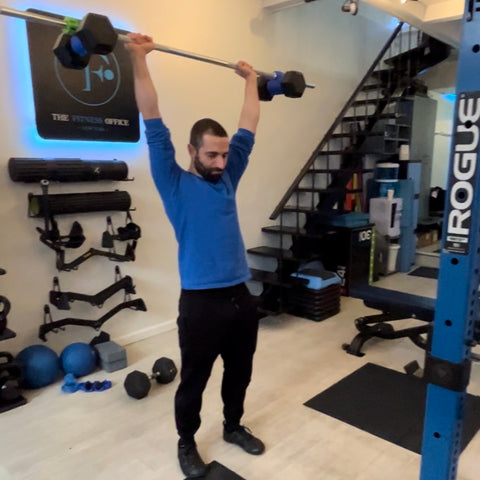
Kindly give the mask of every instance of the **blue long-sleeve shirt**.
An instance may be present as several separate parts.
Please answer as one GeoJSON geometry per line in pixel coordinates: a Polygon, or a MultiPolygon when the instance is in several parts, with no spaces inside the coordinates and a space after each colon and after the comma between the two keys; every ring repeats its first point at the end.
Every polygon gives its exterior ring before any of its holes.
{"type": "Polygon", "coordinates": [[[182,288],[194,290],[227,287],[247,281],[251,277],[239,224],[235,196],[240,179],[246,168],[254,142],[254,133],[240,128],[230,141],[227,166],[220,180],[216,183],[211,183],[196,175],[181,168],[175,160],[175,150],[172,143],[169,130],[160,118],[145,120],[146,133],[150,156],[150,168],[155,185],[160,194],[168,217],[174,229],[178,245],[178,261],[182,288]]]}

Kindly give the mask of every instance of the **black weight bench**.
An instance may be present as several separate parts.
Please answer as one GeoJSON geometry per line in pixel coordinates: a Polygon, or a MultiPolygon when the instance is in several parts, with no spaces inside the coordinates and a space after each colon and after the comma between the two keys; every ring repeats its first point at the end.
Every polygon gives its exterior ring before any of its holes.
{"type": "Polygon", "coordinates": [[[386,339],[408,338],[419,347],[426,349],[428,340],[421,336],[427,333],[427,339],[434,317],[436,299],[372,286],[357,287],[351,290],[350,296],[362,299],[366,307],[382,311],[382,313],[360,317],[355,320],[355,325],[359,332],[349,344],[344,344],[343,349],[348,353],[358,356],[363,356],[361,349],[365,342],[374,337],[386,339]],[[412,318],[423,321],[427,324],[396,330],[389,322],[412,318]]]}

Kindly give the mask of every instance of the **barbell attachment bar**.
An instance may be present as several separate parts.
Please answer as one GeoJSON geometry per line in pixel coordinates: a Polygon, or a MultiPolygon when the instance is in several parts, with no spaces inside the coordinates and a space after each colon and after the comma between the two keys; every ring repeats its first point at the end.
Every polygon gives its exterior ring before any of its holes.
{"type": "MultiPolygon", "coordinates": [[[[24,20],[25,21],[64,28],[80,21],[67,17],[60,19],[32,12],[16,10],[8,7],[0,6],[0,14],[24,20]]],[[[200,61],[231,69],[236,69],[236,63],[229,62],[224,60],[174,48],[165,45],[154,43],[154,50],[170,54],[200,61]]],[[[268,79],[273,79],[277,78],[277,74],[260,71],[255,69],[255,71],[258,75],[268,79]]],[[[117,38],[124,42],[131,42],[128,36],[120,33],[117,38]]],[[[315,85],[306,83],[304,87],[314,89],[315,85]]]]}
{"type": "MultiPolygon", "coordinates": [[[[236,63],[229,62],[224,60],[212,57],[201,55],[187,51],[181,50],[156,43],[154,43],[154,50],[188,58],[224,67],[236,70],[236,63]]],[[[258,76],[262,76],[269,79],[274,79],[277,75],[274,73],[269,73],[261,71],[254,69],[258,76]]],[[[119,39],[125,42],[129,42],[130,40],[128,36],[119,33],[119,39]]],[[[305,84],[305,88],[315,88],[315,85],[311,84],[305,84]]]]}

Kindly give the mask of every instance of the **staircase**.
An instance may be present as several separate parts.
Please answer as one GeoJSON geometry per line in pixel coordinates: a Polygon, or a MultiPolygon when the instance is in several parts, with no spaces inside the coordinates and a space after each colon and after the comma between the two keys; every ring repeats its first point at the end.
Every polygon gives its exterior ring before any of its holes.
{"type": "Polygon", "coordinates": [[[367,206],[367,180],[373,178],[376,163],[397,158],[401,145],[409,144],[411,124],[408,112],[413,95],[426,95],[426,87],[415,78],[418,73],[448,57],[450,47],[401,22],[391,36],[339,114],[269,217],[277,223],[262,227],[269,244],[247,249],[251,260],[256,266],[251,269],[253,281],[260,285],[260,309],[266,316],[285,312],[299,315],[299,309],[293,307],[292,298],[305,288],[307,281],[291,276],[301,266],[316,260],[321,261],[327,270],[337,271],[340,275],[346,274],[337,268],[339,263],[349,263],[347,275],[343,280],[342,292],[345,296],[359,283],[369,283],[371,256],[374,231],[368,223],[367,206]],[[339,254],[348,257],[338,261],[339,254]]]}

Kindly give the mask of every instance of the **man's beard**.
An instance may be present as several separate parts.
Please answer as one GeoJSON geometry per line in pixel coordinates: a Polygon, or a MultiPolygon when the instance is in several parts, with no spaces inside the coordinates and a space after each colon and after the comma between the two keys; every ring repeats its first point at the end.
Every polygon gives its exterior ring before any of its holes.
{"type": "Polygon", "coordinates": [[[198,155],[195,155],[194,160],[194,165],[196,170],[201,176],[203,178],[207,181],[214,184],[218,182],[223,174],[223,170],[218,168],[207,168],[201,163],[198,155]]]}

